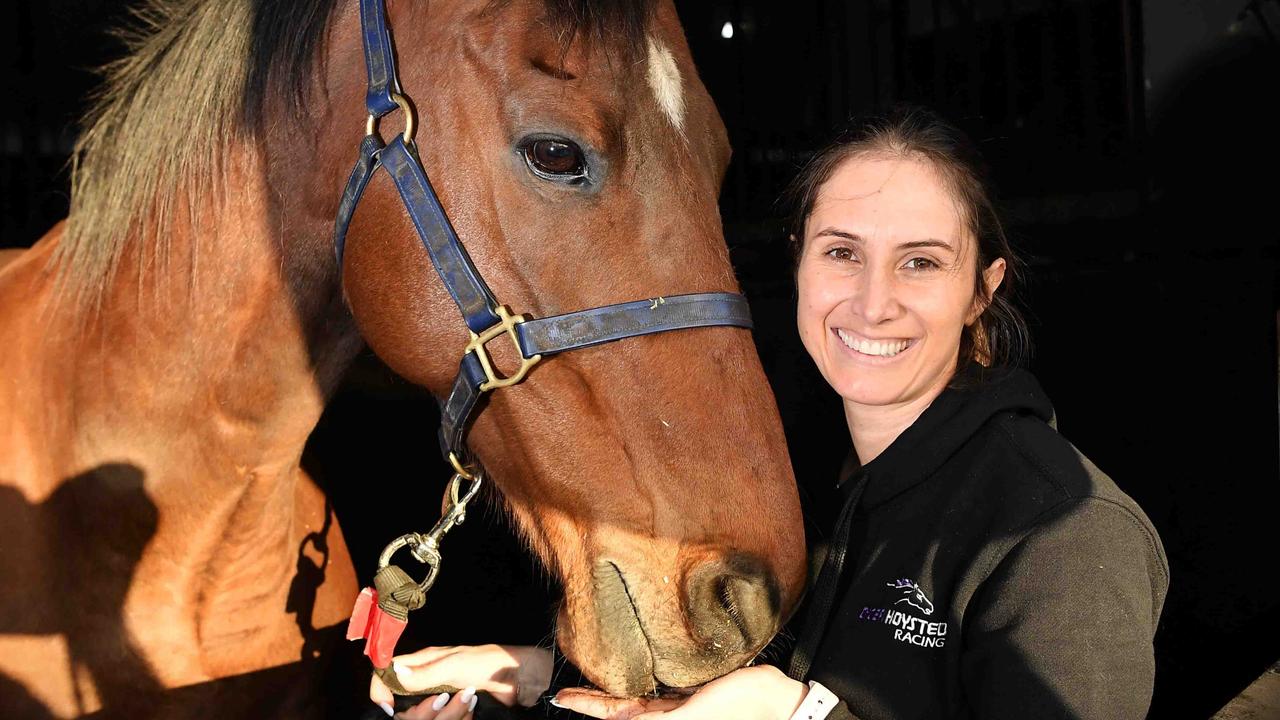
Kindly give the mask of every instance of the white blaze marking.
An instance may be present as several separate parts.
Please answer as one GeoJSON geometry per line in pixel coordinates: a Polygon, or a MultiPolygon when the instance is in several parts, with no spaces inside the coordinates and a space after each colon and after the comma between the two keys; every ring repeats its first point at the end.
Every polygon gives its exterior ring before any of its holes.
{"type": "Polygon", "coordinates": [[[677,130],[683,133],[684,105],[682,79],[671,51],[651,35],[648,39],[648,68],[647,79],[659,105],[677,130]]]}

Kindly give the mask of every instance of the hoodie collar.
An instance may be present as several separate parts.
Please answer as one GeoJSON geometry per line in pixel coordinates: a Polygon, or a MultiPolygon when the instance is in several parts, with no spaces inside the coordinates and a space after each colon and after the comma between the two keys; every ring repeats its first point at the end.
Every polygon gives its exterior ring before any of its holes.
{"type": "Polygon", "coordinates": [[[968,363],[910,427],[903,431],[873,462],[859,468],[855,457],[846,462],[840,477],[841,490],[846,493],[857,482],[848,482],[864,473],[870,478],[860,504],[867,509],[874,508],[925,480],[951,457],[993,416],[1006,412],[1031,415],[1049,423],[1053,416],[1052,405],[1036,379],[1027,371],[1014,368],[986,368],[976,363],[968,363]]]}

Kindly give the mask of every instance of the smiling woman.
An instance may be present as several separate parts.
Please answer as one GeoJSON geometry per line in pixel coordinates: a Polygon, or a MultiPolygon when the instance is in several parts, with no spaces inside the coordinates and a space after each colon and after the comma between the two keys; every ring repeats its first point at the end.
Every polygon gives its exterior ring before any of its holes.
{"type": "Polygon", "coordinates": [[[1010,298],[1020,267],[976,171],[977,158],[965,159],[965,146],[941,126],[916,113],[897,126],[870,123],[817,158],[798,180],[793,195],[798,207],[791,237],[797,253],[798,327],[803,343],[827,381],[845,401],[846,413],[891,406],[894,421],[873,442],[869,428],[883,426],[879,410],[870,410],[873,417],[858,424],[868,445],[858,449],[862,463],[870,462],[953,379],[959,362],[972,359],[1002,365],[1018,365],[1026,353],[1026,327],[1010,298]]]}
{"type": "Polygon", "coordinates": [[[1053,409],[1032,375],[1016,368],[1027,352],[1027,332],[1011,297],[1021,266],[1005,237],[984,183],[979,157],[959,131],[927,111],[911,109],[863,123],[814,160],[795,184],[798,322],[801,338],[822,374],[843,401],[854,451],[839,484],[844,503],[790,668],[793,678],[815,680],[828,707],[811,717],[1054,717],[1141,718],[1147,712],[1154,674],[1152,640],[1168,582],[1167,564],[1156,532],[1138,506],[1054,430],[1053,409]]]}
{"type": "MultiPolygon", "coordinates": [[[[803,342],[829,384],[844,398],[848,414],[893,405],[899,415],[918,415],[955,373],[962,330],[972,325],[1003,280],[1007,262],[998,257],[982,269],[982,285],[976,285],[972,268],[978,262],[971,242],[964,242],[963,219],[927,161],[897,157],[869,157],[843,164],[826,183],[811,212],[797,275],[799,295],[798,326],[803,342]]],[[[863,449],[862,457],[869,462],[880,449],[863,449]]]]}
{"type": "Polygon", "coordinates": [[[950,718],[1142,718],[1147,713],[1154,672],[1152,640],[1169,580],[1161,543],[1142,510],[1054,429],[1051,404],[1030,374],[1015,367],[1026,349],[1026,329],[1009,297],[1020,267],[1003,234],[972,150],[960,132],[927,111],[907,110],[861,124],[807,165],[794,185],[797,319],[801,339],[825,379],[842,398],[854,450],[838,486],[843,503],[818,580],[811,591],[788,676],[766,665],[735,671],[682,700],[624,701],[581,690],[561,691],[559,702],[599,718],[653,717],[776,720],[950,718]]]}

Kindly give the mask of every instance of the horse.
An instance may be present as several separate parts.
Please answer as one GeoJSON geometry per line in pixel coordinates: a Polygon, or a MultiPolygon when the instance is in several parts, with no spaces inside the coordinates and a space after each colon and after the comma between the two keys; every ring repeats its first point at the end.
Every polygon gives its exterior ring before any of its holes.
{"type": "MultiPolygon", "coordinates": [[[[404,114],[375,123],[363,113],[365,64],[355,1],[149,0],[125,57],[112,65],[75,150],[70,214],[29,250],[0,264],[0,519],[7,531],[0,549],[0,706],[24,716],[312,717],[327,705],[316,668],[332,648],[305,630],[343,626],[358,591],[349,551],[322,493],[299,465],[303,444],[354,357],[367,345],[400,375],[445,398],[468,336],[385,172],[372,178],[349,222],[341,265],[332,245],[338,198],[365,132],[409,134],[404,114]],[[311,594],[299,600],[296,585],[310,562],[311,594]],[[224,682],[264,676],[258,685],[224,682]]],[[[519,384],[488,395],[466,438],[518,530],[564,589],[555,631],[559,647],[598,687],[620,696],[696,686],[753,659],[780,626],[802,591],[805,565],[798,498],[776,407],[747,330],[709,326],[638,337],[545,359],[519,384]]],[[[726,131],[696,73],[672,1],[500,0],[387,1],[402,85],[418,118],[416,150],[471,259],[505,301],[538,318],[638,298],[738,289],[718,220],[717,195],[730,157],[726,131]]],[[[504,369],[519,361],[512,347],[496,346],[492,361],[504,369]]]]}

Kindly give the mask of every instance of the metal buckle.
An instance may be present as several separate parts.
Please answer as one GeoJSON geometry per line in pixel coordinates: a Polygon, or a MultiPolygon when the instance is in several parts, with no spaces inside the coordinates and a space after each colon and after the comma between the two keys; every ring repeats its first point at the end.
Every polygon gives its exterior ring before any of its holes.
{"type": "Polygon", "coordinates": [[[474,351],[487,379],[479,385],[479,391],[484,392],[513,385],[522,381],[533,366],[542,359],[540,354],[527,358],[523,357],[515,330],[515,326],[526,321],[526,317],[522,315],[513,315],[506,306],[497,306],[496,313],[501,321],[477,334],[473,332],[463,354],[474,351]],[[504,378],[496,375],[484,344],[504,333],[508,334],[521,360],[520,368],[511,376],[504,378]]]}
{"type": "MultiPolygon", "coordinates": [[[[402,134],[407,144],[413,142],[416,130],[416,116],[407,98],[399,93],[393,92],[389,95],[405,115],[405,126],[402,134]]],[[[366,135],[374,135],[378,130],[378,122],[381,118],[369,113],[366,122],[366,135]]]]}

